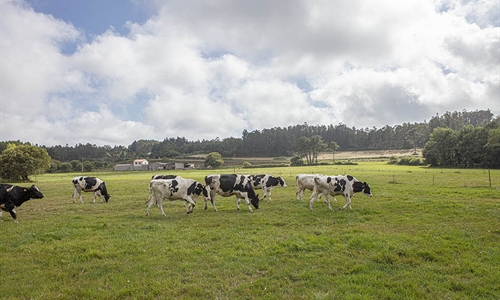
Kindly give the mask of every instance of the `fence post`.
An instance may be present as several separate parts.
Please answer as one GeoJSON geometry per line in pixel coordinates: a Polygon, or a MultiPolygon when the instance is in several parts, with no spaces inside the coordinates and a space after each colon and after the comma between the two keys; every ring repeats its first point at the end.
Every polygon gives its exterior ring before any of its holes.
{"type": "Polygon", "coordinates": [[[492,184],[491,183],[491,179],[490,168],[488,168],[489,183],[489,187],[491,188],[492,184]]]}

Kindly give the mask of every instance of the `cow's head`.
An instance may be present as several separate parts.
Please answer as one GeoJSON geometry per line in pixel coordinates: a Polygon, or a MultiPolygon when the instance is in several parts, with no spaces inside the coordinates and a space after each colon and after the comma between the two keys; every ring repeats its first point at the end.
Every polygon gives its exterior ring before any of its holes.
{"type": "Polygon", "coordinates": [[[258,209],[259,207],[259,195],[257,194],[255,195],[254,193],[255,196],[250,198],[250,201],[252,205],[253,205],[255,209],[258,209]]]}
{"type": "Polygon", "coordinates": [[[364,186],[363,193],[366,195],[370,197],[372,197],[372,195],[370,185],[365,182],[363,183],[365,187],[364,186]]]}
{"type": "Polygon", "coordinates": [[[287,186],[283,178],[282,177],[278,177],[278,179],[279,185],[283,187],[284,188],[288,187],[287,186]]]}
{"type": "Polygon", "coordinates": [[[33,185],[27,190],[29,193],[29,195],[31,199],[40,199],[44,198],[44,196],[38,188],[34,185],[33,185]]]}
{"type": "Polygon", "coordinates": [[[111,196],[112,195],[106,194],[105,193],[104,197],[106,204],[108,202],[111,196]]]}
{"type": "Polygon", "coordinates": [[[210,195],[210,189],[209,185],[202,185],[200,182],[199,185],[201,190],[201,194],[203,195],[205,202],[211,200],[210,195]]]}
{"type": "Polygon", "coordinates": [[[353,186],[354,190],[354,192],[360,192],[369,197],[373,197],[372,196],[370,185],[365,182],[361,183],[363,182],[356,181],[358,182],[354,182],[353,186]]]}

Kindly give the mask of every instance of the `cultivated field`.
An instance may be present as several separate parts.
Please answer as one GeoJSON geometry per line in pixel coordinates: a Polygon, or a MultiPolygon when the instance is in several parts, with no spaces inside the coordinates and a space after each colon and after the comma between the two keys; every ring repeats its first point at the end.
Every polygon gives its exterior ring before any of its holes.
{"type": "MultiPolygon", "coordinates": [[[[19,224],[15,224],[7,212],[0,219],[0,273],[0,299],[11,299],[500,299],[500,170],[491,170],[491,188],[488,170],[433,169],[417,167],[392,166],[379,162],[362,162],[358,165],[219,170],[218,173],[268,173],[285,178],[289,188],[273,190],[273,201],[263,200],[260,208],[251,214],[243,204],[237,212],[234,198],[217,197],[217,213],[211,209],[203,210],[203,198],[199,199],[192,215],[187,215],[181,203],[164,203],[166,218],[154,206],[149,217],[145,216],[148,185],[152,172],[113,172],[86,174],[95,175],[106,181],[111,197],[109,204],[91,204],[91,193],[83,194],[85,204],[71,202],[71,178],[80,174],[49,174],[37,176],[35,182],[45,195],[45,199],[29,201],[18,209],[19,224]],[[349,174],[372,185],[373,199],[358,194],[352,198],[352,210],[338,211],[346,199],[338,196],[331,212],[323,202],[315,202],[313,212],[309,211],[308,191],[304,202],[295,199],[294,176],[299,173],[349,174]]],[[[176,171],[182,176],[200,180],[211,171],[176,171]]]]}

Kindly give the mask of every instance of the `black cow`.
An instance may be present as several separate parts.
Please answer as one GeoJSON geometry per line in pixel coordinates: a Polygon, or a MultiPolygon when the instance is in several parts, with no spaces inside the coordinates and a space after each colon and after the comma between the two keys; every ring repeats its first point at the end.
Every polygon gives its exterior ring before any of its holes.
{"type": "Polygon", "coordinates": [[[81,191],[88,192],[93,192],[93,203],[95,203],[96,197],[97,195],[101,200],[101,196],[105,196],[104,197],[105,202],[107,202],[111,196],[108,194],[105,182],[98,178],[94,177],[85,177],[81,176],[79,177],[75,177],[71,180],[74,186],[74,190],[72,195],[73,197],[73,203],[75,203],[76,197],[79,197],[81,203],[83,203],[82,197],[81,195],[81,191]]]}
{"type": "MultiPolygon", "coordinates": [[[[0,208],[1,210],[9,212],[12,217],[17,224],[18,222],[15,208],[21,206],[25,202],[31,199],[40,199],[44,197],[40,190],[34,185],[29,188],[20,187],[8,184],[0,184],[0,208]]],[[[0,210],[0,215],[2,213],[0,210]]]]}
{"type": "MultiPolygon", "coordinates": [[[[237,209],[240,209],[239,202],[243,198],[248,207],[250,212],[253,212],[250,203],[257,209],[259,208],[259,197],[255,192],[250,181],[247,176],[234,174],[224,174],[222,175],[209,175],[205,177],[205,184],[210,187],[210,199],[215,211],[217,211],[215,204],[215,197],[216,193],[224,197],[228,197],[234,195],[237,197],[237,209]]],[[[208,206],[207,199],[205,199],[205,210],[208,206]]]]}

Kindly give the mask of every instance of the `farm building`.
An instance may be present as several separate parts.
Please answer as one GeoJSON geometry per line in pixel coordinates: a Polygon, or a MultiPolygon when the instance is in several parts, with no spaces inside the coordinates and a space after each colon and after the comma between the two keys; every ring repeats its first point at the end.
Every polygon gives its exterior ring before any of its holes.
{"type": "Polygon", "coordinates": [[[133,161],[133,170],[149,170],[149,162],[145,159],[137,159],[133,161]]]}
{"type": "Polygon", "coordinates": [[[137,159],[131,164],[118,164],[113,167],[114,171],[122,171],[145,170],[182,170],[193,169],[195,168],[194,164],[186,163],[168,163],[156,162],[149,164],[148,160],[142,159],[137,159]]]}
{"type": "Polygon", "coordinates": [[[158,162],[154,162],[150,164],[150,170],[162,170],[167,168],[165,167],[169,164],[167,163],[158,162]]]}
{"type": "Polygon", "coordinates": [[[123,171],[142,170],[149,170],[149,162],[145,159],[135,159],[132,164],[118,164],[113,167],[114,171],[123,171]]]}
{"type": "Polygon", "coordinates": [[[194,169],[194,165],[193,164],[185,163],[169,163],[165,165],[165,169],[170,170],[179,170],[194,169]]]}

